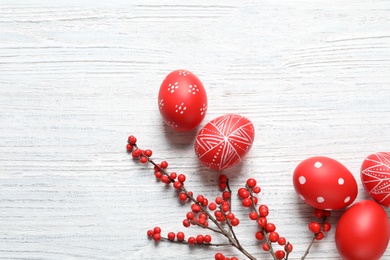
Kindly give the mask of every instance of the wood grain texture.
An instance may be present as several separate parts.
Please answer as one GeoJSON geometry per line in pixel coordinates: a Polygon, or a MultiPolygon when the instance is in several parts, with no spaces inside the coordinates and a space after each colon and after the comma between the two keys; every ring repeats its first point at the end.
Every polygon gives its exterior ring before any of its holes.
{"type": "MultiPolygon", "coordinates": [[[[293,259],[300,259],[309,241],[307,223],[312,220],[311,209],[296,197],[291,180],[293,170],[300,161],[313,155],[324,155],[337,159],[349,168],[359,181],[359,200],[367,198],[359,179],[359,168],[364,158],[371,153],[390,150],[390,2],[386,0],[320,1],[193,1],[91,1],[20,1],[2,0],[0,6],[0,259],[211,259],[217,250],[243,257],[234,249],[196,248],[164,243],[156,245],[146,238],[146,230],[159,224],[165,232],[183,230],[181,222],[189,208],[178,203],[175,192],[154,181],[150,167],[139,165],[132,161],[124,149],[127,136],[132,133],[138,137],[140,146],[153,149],[156,161],[166,159],[173,171],[187,173],[189,181],[186,185],[197,194],[202,193],[210,197],[218,195],[216,187],[217,174],[199,165],[192,149],[196,130],[189,133],[175,133],[163,124],[157,106],[158,89],[165,75],[175,69],[183,68],[192,71],[202,80],[209,97],[208,113],[202,125],[220,115],[233,112],[252,119],[256,129],[255,142],[244,163],[225,171],[231,179],[232,188],[237,189],[250,175],[258,179],[263,190],[261,201],[271,208],[270,218],[294,246],[293,259]]],[[[233,198],[236,215],[242,219],[237,234],[247,249],[261,259],[269,259],[252,237],[256,228],[233,198]]],[[[309,259],[340,259],[334,245],[334,227],[323,242],[315,244],[309,259]]],[[[204,231],[192,228],[184,231],[189,235],[204,231]]],[[[343,211],[337,211],[331,221],[334,225],[343,211]]],[[[390,259],[389,249],[382,259],[390,259]]]]}

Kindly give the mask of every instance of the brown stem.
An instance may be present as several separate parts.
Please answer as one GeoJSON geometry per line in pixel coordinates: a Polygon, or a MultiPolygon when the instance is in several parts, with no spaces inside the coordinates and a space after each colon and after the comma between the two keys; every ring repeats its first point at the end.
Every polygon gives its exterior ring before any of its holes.
{"type": "Polygon", "coordinates": [[[303,256],[302,255],[301,260],[304,260],[309,253],[311,248],[315,241],[316,237],[317,236],[313,236],[313,237],[310,244],[309,245],[303,256]]]}

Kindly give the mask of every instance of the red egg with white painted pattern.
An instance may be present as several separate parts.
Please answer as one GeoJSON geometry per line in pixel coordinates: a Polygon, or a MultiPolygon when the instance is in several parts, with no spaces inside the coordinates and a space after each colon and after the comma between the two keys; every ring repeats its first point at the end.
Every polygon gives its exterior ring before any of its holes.
{"type": "Polygon", "coordinates": [[[205,116],[207,111],[207,95],[202,83],[196,75],[186,70],[175,70],[167,75],[160,87],[158,98],[158,104],[160,113],[165,123],[173,129],[180,132],[189,131],[197,127],[201,123],[205,116]]]}
{"type": "Polygon", "coordinates": [[[302,200],[309,205],[315,208],[325,210],[336,210],[341,209],[351,204],[356,199],[358,191],[357,183],[351,172],[341,163],[331,158],[322,156],[315,156],[307,159],[301,162],[296,168],[293,175],[293,181],[294,187],[297,193],[302,200]]]}
{"type": "Polygon", "coordinates": [[[361,178],[363,185],[365,189],[370,195],[374,200],[386,207],[390,207],[390,152],[377,152],[379,153],[372,154],[367,157],[362,164],[361,169],[361,178]]]}
{"type": "Polygon", "coordinates": [[[199,132],[196,138],[195,147],[195,152],[201,162],[208,167],[215,170],[222,170],[231,167],[240,162],[250,149],[254,140],[254,127],[252,123],[248,118],[239,115],[229,114],[214,119],[205,125],[199,132]]]}

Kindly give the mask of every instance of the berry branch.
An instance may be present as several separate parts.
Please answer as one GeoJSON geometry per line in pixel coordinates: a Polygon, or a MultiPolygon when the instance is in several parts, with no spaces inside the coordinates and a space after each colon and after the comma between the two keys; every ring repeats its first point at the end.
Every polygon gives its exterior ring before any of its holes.
{"type": "MultiPolygon", "coordinates": [[[[223,173],[219,177],[219,188],[222,192],[221,196],[217,196],[214,201],[209,201],[204,195],[198,195],[195,197],[192,191],[187,190],[184,184],[186,180],[186,175],[167,171],[168,164],[165,160],[158,164],[151,159],[152,153],[151,149],[142,150],[137,145],[137,139],[132,135],[128,137],[128,142],[126,148],[133,158],[144,164],[151,163],[154,167],[154,173],[156,178],[167,185],[171,184],[178,193],[179,200],[183,202],[190,202],[191,211],[187,212],[183,224],[184,227],[197,226],[221,235],[227,239],[227,243],[211,243],[213,236],[200,234],[195,237],[191,236],[186,241],[184,232],[169,232],[166,238],[161,235],[161,227],[155,227],[147,232],[147,236],[157,242],[164,241],[189,245],[218,247],[225,246],[233,246],[249,259],[254,260],[256,259],[253,255],[244,249],[235,233],[234,228],[240,224],[239,220],[232,211],[232,201],[231,203],[232,192],[229,184],[229,180],[223,173]],[[214,223],[214,227],[209,226],[209,222],[214,223]]],[[[242,206],[250,209],[249,219],[255,221],[259,229],[255,234],[255,238],[262,244],[262,250],[269,252],[274,260],[288,260],[289,255],[293,249],[292,244],[286,240],[286,238],[279,235],[274,224],[268,221],[269,210],[267,206],[263,204],[258,206],[258,200],[257,195],[262,191],[255,179],[249,178],[246,182],[245,187],[238,188],[238,196],[242,201],[242,206]],[[282,249],[274,250],[275,245],[281,245],[282,249]]],[[[324,236],[324,232],[330,231],[330,224],[325,220],[330,216],[330,212],[316,209],[313,214],[318,218],[322,219],[321,223],[312,221],[309,225],[309,230],[313,233],[313,237],[308,247],[301,260],[304,260],[308,254],[315,240],[321,240],[324,236]]],[[[218,252],[214,257],[217,260],[238,259],[235,257],[229,258],[218,252]]]]}

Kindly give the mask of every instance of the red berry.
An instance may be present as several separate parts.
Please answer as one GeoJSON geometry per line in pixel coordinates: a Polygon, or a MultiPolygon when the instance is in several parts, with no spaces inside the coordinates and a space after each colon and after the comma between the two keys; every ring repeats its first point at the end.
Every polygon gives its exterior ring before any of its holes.
{"type": "Polygon", "coordinates": [[[170,182],[170,178],[169,180],[168,176],[164,175],[161,177],[161,181],[166,184],[169,184],[170,182]]]}
{"type": "Polygon", "coordinates": [[[161,236],[160,233],[156,233],[153,235],[153,239],[157,242],[161,240],[161,236]]]}
{"type": "Polygon", "coordinates": [[[226,183],[228,179],[226,175],[222,174],[219,176],[219,182],[222,183],[226,183]]]}
{"type": "Polygon", "coordinates": [[[213,238],[209,235],[205,235],[204,238],[204,243],[210,243],[212,239],[213,238]]]}
{"type": "Polygon", "coordinates": [[[156,233],[160,234],[161,232],[161,228],[159,227],[155,227],[153,230],[156,235],[156,233]]]}
{"type": "Polygon", "coordinates": [[[226,191],[225,190],[222,194],[222,198],[225,200],[226,200],[230,199],[231,195],[230,192],[226,191]]]}
{"type": "Polygon", "coordinates": [[[187,219],[191,220],[192,219],[194,218],[194,213],[192,212],[188,212],[186,215],[187,219]]]}
{"type": "Polygon", "coordinates": [[[264,239],[264,235],[263,235],[262,231],[257,231],[255,235],[256,239],[259,240],[263,240],[264,239]]]}
{"type": "Polygon", "coordinates": [[[213,210],[212,211],[216,209],[217,205],[213,202],[208,205],[209,210],[213,210]]]}
{"type": "Polygon", "coordinates": [[[214,214],[216,218],[219,218],[223,216],[223,213],[222,212],[218,210],[219,211],[215,211],[214,214]]]}
{"type": "Polygon", "coordinates": [[[204,218],[200,218],[199,217],[198,222],[200,225],[204,225],[206,221],[206,219],[204,218]]]}
{"type": "Polygon", "coordinates": [[[152,230],[148,230],[147,233],[148,237],[153,237],[154,233],[154,231],[152,230]]]}
{"type": "Polygon", "coordinates": [[[204,200],[204,196],[200,195],[198,195],[196,199],[198,202],[202,204],[204,200]]]}
{"type": "Polygon", "coordinates": [[[219,183],[219,185],[218,185],[220,189],[221,190],[225,190],[227,187],[227,183],[221,182],[223,183],[219,183]]]}
{"type": "Polygon", "coordinates": [[[166,169],[168,167],[168,163],[166,161],[162,161],[160,165],[160,166],[162,169],[166,169]]]}
{"type": "Polygon", "coordinates": [[[135,145],[137,141],[136,137],[135,137],[132,135],[131,134],[128,138],[128,142],[133,145],[135,145]]]}
{"type": "Polygon", "coordinates": [[[183,241],[185,237],[185,234],[182,232],[178,232],[176,236],[178,241],[183,241]]]}
{"type": "Polygon", "coordinates": [[[331,224],[327,222],[324,222],[322,228],[323,231],[325,232],[329,232],[331,228],[331,224]]]}
{"type": "Polygon", "coordinates": [[[265,251],[269,251],[270,247],[267,243],[264,243],[262,246],[263,250],[265,251]]]}
{"type": "Polygon", "coordinates": [[[200,211],[201,209],[199,205],[195,204],[192,204],[191,206],[191,210],[195,213],[201,212],[200,211]]]}
{"type": "Polygon", "coordinates": [[[127,144],[126,147],[127,151],[129,151],[129,152],[133,150],[133,145],[129,144],[127,144]]]}
{"type": "Polygon", "coordinates": [[[215,256],[215,260],[224,260],[225,256],[221,253],[216,253],[215,256]]]}
{"type": "Polygon", "coordinates": [[[218,197],[215,198],[215,203],[219,205],[223,202],[223,199],[222,198],[218,196],[218,197]]]}
{"type": "Polygon", "coordinates": [[[257,182],[254,178],[249,178],[246,183],[248,184],[246,185],[250,188],[252,188],[256,186],[257,182]]]}
{"type": "Polygon", "coordinates": [[[136,148],[136,149],[132,151],[132,156],[133,158],[137,158],[141,156],[142,152],[142,150],[138,148],[136,148]]]}
{"type": "Polygon", "coordinates": [[[204,241],[204,236],[203,235],[199,235],[196,237],[196,241],[198,244],[202,244],[204,241]]]}
{"type": "Polygon", "coordinates": [[[322,240],[324,238],[324,234],[321,232],[320,232],[316,234],[315,237],[316,240],[322,240]]]}
{"type": "Polygon", "coordinates": [[[226,215],[227,219],[231,220],[235,218],[235,215],[234,214],[230,212],[231,213],[229,213],[226,215]]]}
{"type": "Polygon", "coordinates": [[[249,214],[249,218],[252,220],[257,220],[258,218],[258,214],[254,211],[249,214]]]}
{"type": "Polygon", "coordinates": [[[239,224],[239,219],[235,218],[234,218],[230,220],[231,225],[234,226],[238,226],[239,224]]]}
{"type": "Polygon", "coordinates": [[[182,201],[188,200],[187,199],[187,195],[183,192],[182,191],[179,195],[179,199],[182,201]]]}
{"type": "Polygon", "coordinates": [[[322,218],[324,215],[324,210],[318,209],[314,209],[314,213],[313,211],[315,217],[320,218],[322,218]]]}
{"type": "Polygon", "coordinates": [[[178,175],[174,172],[171,172],[169,176],[171,178],[169,179],[175,180],[177,176],[178,175]]]}
{"type": "Polygon", "coordinates": [[[242,202],[242,205],[245,207],[250,207],[252,204],[252,200],[249,198],[244,198],[242,202]]]}
{"type": "Polygon", "coordinates": [[[267,223],[265,227],[266,232],[268,233],[272,232],[276,230],[276,226],[272,223],[267,223]]]}
{"type": "Polygon", "coordinates": [[[285,237],[279,237],[278,242],[278,244],[282,246],[286,244],[286,242],[287,242],[285,237]]]}
{"type": "Polygon", "coordinates": [[[309,225],[309,230],[315,234],[319,233],[321,231],[321,227],[320,223],[316,222],[311,222],[309,225]]]}
{"type": "Polygon", "coordinates": [[[248,190],[245,188],[241,188],[238,190],[238,194],[241,199],[248,198],[250,194],[248,190]]]}
{"type": "Polygon", "coordinates": [[[148,149],[147,148],[144,152],[144,155],[147,157],[151,157],[152,155],[152,150],[148,149]]]}
{"type": "Polygon", "coordinates": [[[228,212],[230,208],[229,204],[224,204],[221,206],[221,210],[224,212],[228,212]]]}
{"type": "Polygon", "coordinates": [[[178,181],[182,183],[184,183],[186,179],[186,176],[183,174],[179,174],[178,177],[178,181]]]}
{"type": "Polygon", "coordinates": [[[235,257],[231,257],[230,260],[237,260],[239,259],[235,257]]]}
{"type": "Polygon", "coordinates": [[[207,198],[204,198],[203,203],[202,201],[202,206],[207,207],[208,203],[209,203],[207,198]]]}
{"type": "Polygon", "coordinates": [[[189,237],[187,241],[189,243],[187,244],[194,245],[196,242],[196,238],[194,237],[189,237]]]}
{"type": "Polygon", "coordinates": [[[176,235],[175,234],[174,232],[169,232],[167,236],[170,241],[173,241],[174,240],[176,235]]]}
{"type": "Polygon", "coordinates": [[[207,214],[205,213],[200,213],[199,215],[199,219],[207,219],[207,214]]]}
{"type": "Polygon", "coordinates": [[[143,156],[142,155],[139,159],[139,161],[143,164],[147,163],[148,161],[147,157],[143,156]]]}
{"type": "Polygon", "coordinates": [[[162,175],[163,176],[162,172],[158,171],[157,172],[156,170],[155,175],[157,179],[161,179],[162,175]]]}
{"type": "Polygon", "coordinates": [[[284,246],[284,250],[288,253],[292,252],[293,248],[292,244],[288,243],[284,246]]]}
{"type": "Polygon", "coordinates": [[[267,219],[264,217],[260,217],[257,221],[259,226],[263,228],[265,228],[267,224],[267,219]]]}
{"type": "Polygon", "coordinates": [[[274,232],[270,232],[269,235],[269,240],[274,243],[278,241],[279,237],[279,234],[277,232],[273,231],[274,232]]]}
{"type": "Polygon", "coordinates": [[[183,220],[183,226],[185,227],[189,227],[191,224],[189,220],[188,219],[184,219],[186,220],[183,220]]]}
{"type": "Polygon", "coordinates": [[[256,186],[252,189],[255,194],[259,194],[261,192],[261,188],[258,186],[256,186]]]}
{"type": "Polygon", "coordinates": [[[280,260],[281,258],[282,260],[285,256],[285,252],[282,250],[277,250],[275,253],[275,257],[280,260]]]}
{"type": "Polygon", "coordinates": [[[178,181],[175,181],[173,185],[175,189],[181,189],[182,187],[182,183],[178,181]]]}
{"type": "Polygon", "coordinates": [[[263,204],[259,206],[259,213],[261,217],[267,217],[269,213],[269,210],[267,206],[263,204]]]}

